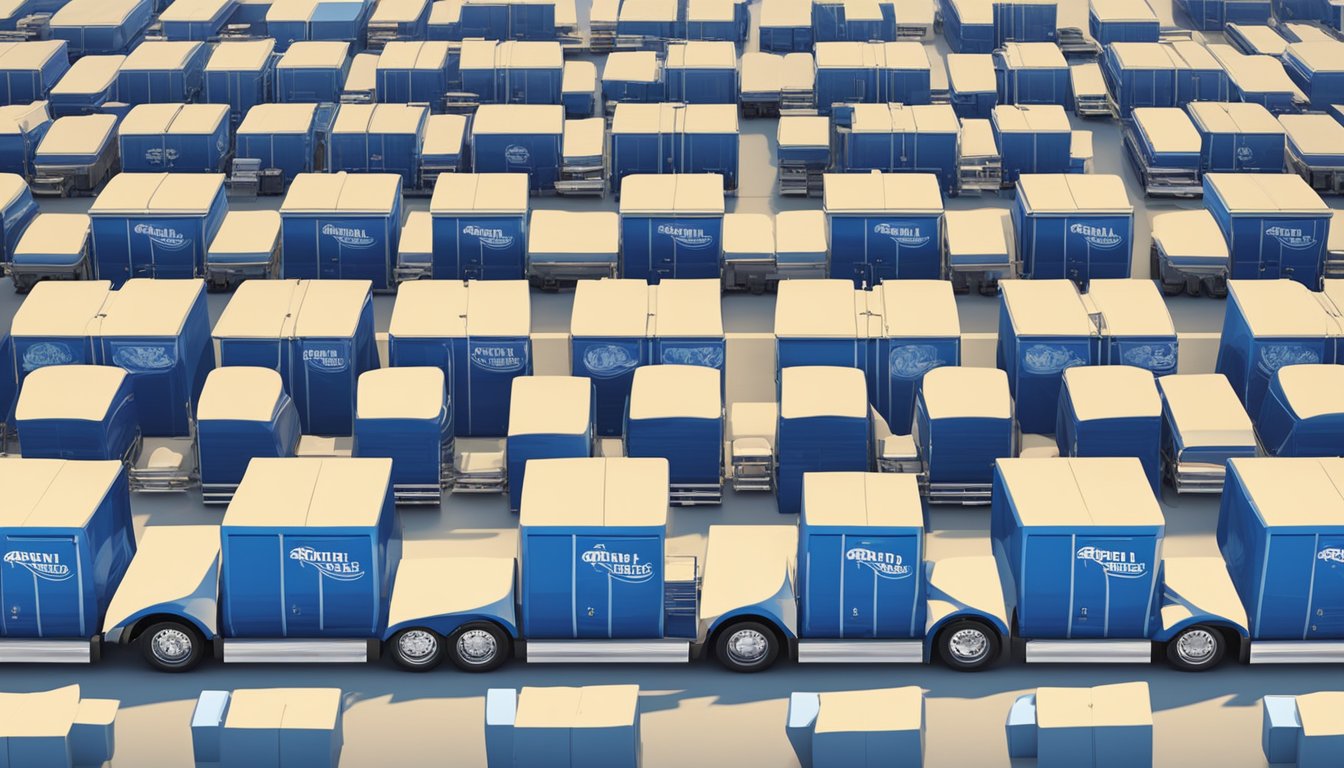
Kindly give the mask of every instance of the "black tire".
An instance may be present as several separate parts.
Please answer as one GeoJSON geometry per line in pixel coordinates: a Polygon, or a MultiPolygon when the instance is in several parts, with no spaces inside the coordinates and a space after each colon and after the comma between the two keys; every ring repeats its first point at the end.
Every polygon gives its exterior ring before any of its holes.
{"type": "Polygon", "coordinates": [[[385,653],[390,656],[398,667],[404,670],[414,672],[427,672],[439,666],[444,656],[445,642],[442,636],[426,628],[409,628],[397,632],[388,642],[385,648],[385,653]]]}
{"type": "Polygon", "coordinates": [[[140,634],[137,641],[148,664],[158,671],[175,673],[189,671],[198,666],[205,653],[205,640],[195,628],[183,622],[169,620],[155,623],[140,634]]]}
{"type": "Polygon", "coordinates": [[[490,622],[474,622],[462,626],[450,636],[445,652],[456,667],[465,672],[480,673],[492,671],[504,665],[510,659],[512,642],[508,634],[499,626],[490,622]]]}
{"type": "Polygon", "coordinates": [[[954,670],[968,672],[982,670],[994,664],[999,658],[1001,651],[1001,640],[998,633],[983,622],[965,619],[952,622],[939,633],[936,646],[938,655],[945,665],[954,670]]]}
{"type": "Polygon", "coordinates": [[[1190,672],[1202,672],[1216,667],[1224,658],[1227,648],[1226,638],[1218,628],[1203,625],[1195,625],[1182,630],[1166,644],[1166,654],[1169,664],[1176,670],[1190,672]]]}
{"type": "Polygon", "coordinates": [[[751,673],[762,671],[772,666],[779,656],[781,641],[772,628],[758,621],[744,621],[731,624],[718,633],[714,645],[715,656],[721,665],[732,672],[751,673]]]}

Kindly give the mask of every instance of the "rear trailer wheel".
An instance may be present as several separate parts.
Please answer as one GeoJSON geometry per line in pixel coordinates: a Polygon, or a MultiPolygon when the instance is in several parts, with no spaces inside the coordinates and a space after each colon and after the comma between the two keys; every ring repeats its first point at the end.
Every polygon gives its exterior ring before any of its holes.
{"type": "Polygon", "coordinates": [[[1202,625],[1195,625],[1180,632],[1167,643],[1166,654],[1170,665],[1177,670],[1196,672],[1208,670],[1218,665],[1222,660],[1226,652],[1226,641],[1223,635],[1218,629],[1202,625]]]}
{"type": "Polygon", "coordinates": [[[407,671],[422,672],[432,670],[441,663],[444,652],[443,638],[438,634],[430,630],[422,628],[410,628],[397,632],[389,643],[388,651],[397,665],[407,671]]]}
{"type": "Polygon", "coordinates": [[[186,672],[197,666],[204,654],[205,641],[196,629],[180,622],[172,621],[164,621],[152,625],[141,634],[138,640],[146,660],[155,669],[166,672],[186,672]]]}
{"type": "Polygon", "coordinates": [[[969,620],[960,620],[952,623],[943,629],[938,638],[937,647],[939,656],[948,667],[961,671],[978,671],[994,663],[999,656],[1001,644],[998,634],[989,627],[981,622],[969,620]]]}
{"type": "Polygon", "coordinates": [[[451,660],[460,670],[470,672],[487,672],[499,668],[508,660],[511,642],[507,634],[497,625],[486,622],[477,622],[465,625],[454,632],[449,641],[448,653],[451,660]]]}
{"type": "Polygon", "coordinates": [[[749,673],[761,671],[770,667],[778,657],[780,641],[774,631],[762,623],[754,621],[745,621],[730,625],[719,633],[715,642],[715,653],[718,660],[724,667],[734,672],[749,673]]]}

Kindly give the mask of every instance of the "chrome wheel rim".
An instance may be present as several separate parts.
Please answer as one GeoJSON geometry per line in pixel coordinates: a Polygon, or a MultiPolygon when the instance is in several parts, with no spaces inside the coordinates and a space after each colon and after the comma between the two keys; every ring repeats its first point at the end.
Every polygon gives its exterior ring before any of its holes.
{"type": "Polygon", "coordinates": [[[403,659],[410,664],[422,664],[432,659],[438,653],[438,641],[430,632],[416,629],[408,631],[402,634],[398,641],[398,651],[403,659]]]}
{"type": "Polygon", "coordinates": [[[763,633],[752,629],[743,629],[732,633],[729,638],[726,646],[729,657],[736,663],[743,665],[752,665],[758,663],[766,656],[770,643],[763,633]]]}
{"type": "Polygon", "coordinates": [[[981,660],[989,653],[989,641],[987,636],[982,630],[969,628],[956,631],[949,639],[947,646],[953,657],[961,663],[973,663],[981,660]]]}
{"type": "Polygon", "coordinates": [[[151,649],[156,659],[166,664],[173,665],[179,664],[189,657],[192,651],[192,640],[186,632],[176,629],[164,629],[156,633],[151,639],[151,649]]]}
{"type": "Polygon", "coordinates": [[[1184,662],[1193,665],[1201,665],[1207,663],[1213,656],[1218,646],[1218,642],[1211,632],[1203,629],[1195,629],[1182,634],[1176,643],[1177,656],[1184,662]]]}
{"type": "Polygon", "coordinates": [[[479,629],[473,629],[462,633],[456,642],[458,654],[462,661],[473,666],[486,664],[493,660],[498,652],[498,644],[495,637],[489,632],[479,629]]]}

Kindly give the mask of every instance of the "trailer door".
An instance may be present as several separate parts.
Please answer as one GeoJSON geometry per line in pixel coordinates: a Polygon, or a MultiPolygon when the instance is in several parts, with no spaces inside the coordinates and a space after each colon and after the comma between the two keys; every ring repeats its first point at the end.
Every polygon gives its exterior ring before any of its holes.
{"type": "Polygon", "coordinates": [[[9,536],[4,540],[3,575],[0,579],[0,591],[3,595],[3,624],[6,637],[59,638],[87,638],[94,628],[86,626],[82,602],[94,596],[84,594],[80,560],[79,542],[74,537],[37,537],[9,536]]]}
{"type": "Polygon", "coordinates": [[[656,638],[662,635],[663,604],[662,583],[663,554],[660,541],[654,537],[575,536],[575,585],[574,599],[576,636],[580,638],[656,638]]]}
{"type": "Polygon", "coordinates": [[[221,591],[225,636],[233,638],[280,638],[286,635],[286,614],[282,589],[282,539],[277,535],[243,535],[229,534],[225,539],[225,554],[223,559],[221,591]]]}
{"type": "Polygon", "coordinates": [[[1310,598],[1310,609],[1305,640],[1344,640],[1344,535],[1318,536],[1310,598]]]}
{"type": "Polygon", "coordinates": [[[1082,535],[1073,537],[1074,554],[1071,589],[1071,612],[1068,629],[1068,638],[1138,639],[1146,637],[1155,580],[1156,540],[1148,537],[1115,537],[1082,535]]]}
{"type": "Polygon", "coordinates": [[[843,536],[842,552],[844,560],[840,575],[842,638],[907,638],[923,636],[922,612],[918,610],[921,599],[919,587],[920,551],[918,536],[843,536]]]}
{"type": "Polygon", "coordinates": [[[371,636],[376,631],[379,588],[368,538],[358,536],[316,536],[290,535],[285,537],[284,586],[289,637],[338,636],[371,636]]]}

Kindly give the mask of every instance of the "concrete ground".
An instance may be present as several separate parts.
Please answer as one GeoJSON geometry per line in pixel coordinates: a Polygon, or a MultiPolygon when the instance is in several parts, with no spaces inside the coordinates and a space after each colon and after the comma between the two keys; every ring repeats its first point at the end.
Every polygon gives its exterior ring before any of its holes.
{"type": "MultiPolygon", "coordinates": [[[[27,691],[80,683],[86,695],[121,699],[115,765],[142,768],[191,765],[189,721],[194,699],[202,689],[286,686],[340,686],[346,693],[344,768],[422,763],[469,767],[484,766],[483,697],[488,687],[638,683],[640,687],[645,768],[744,766],[782,768],[798,765],[782,733],[788,693],[919,685],[927,692],[927,766],[1007,765],[1003,721],[1014,697],[1040,685],[1087,685],[1136,680],[1149,681],[1156,718],[1156,766],[1264,766],[1259,744],[1259,698],[1265,694],[1289,694],[1340,687],[1344,681],[1335,669],[1304,667],[1254,668],[1229,664],[1208,674],[1189,675],[1154,666],[1027,667],[1013,662],[974,676],[935,667],[866,666],[804,667],[787,662],[762,675],[735,676],[706,661],[683,666],[509,666],[489,676],[469,676],[446,668],[424,675],[404,674],[383,663],[358,666],[229,666],[212,663],[186,676],[149,672],[133,649],[112,648],[92,667],[9,667],[0,672],[0,690],[27,691]]],[[[437,509],[403,509],[408,554],[513,555],[517,525],[500,497],[454,497],[437,509]]],[[[772,389],[772,297],[731,296],[724,299],[725,322],[737,345],[730,349],[729,399],[765,399],[772,389]]],[[[763,213],[819,206],[819,201],[775,197],[774,120],[743,121],[741,189],[728,210],[763,213]]],[[[1137,212],[1134,276],[1147,275],[1150,218],[1155,212],[1200,206],[1200,201],[1146,201],[1122,152],[1116,122],[1075,120],[1075,127],[1095,132],[1095,172],[1123,175],[1137,212]]],[[[772,498],[728,493],[722,507],[674,510],[671,550],[702,554],[708,524],[791,523],[776,513],[772,498]]],[[[1210,371],[1224,303],[1179,297],[1168,302],[1182,339],[1182,371],[1210,371]]],[[[1217,517],[1217,499],[1178,499],[1166,493],[1167,554],[1217,554],[1211,534],[1217,517]]],[[[930,510],[929,556],[987,552],[987,510],[930,510]]],[[[570,294],[536,294],[533,306],[534,330],[550,337],[539,341],[539,367],[563,370],[570,294]]],[[[216,522],[222,511],[205,509],[194,494],[136,498],[136,526],[216,522]]],[[[959,300],[969,364],[991,365],[997,302],[972,295],[959,300]]],[[[615,200],[544,198],[532,201],[537,208],[615,209],[615,200]]],[[[1085,0],[1060,0],[1060,25],[1086,27],[1085,0]]],[[[949,199],[948,208],[1011,205],[1008,195],[949,199]]],[[[20,299],[0,288],[0,327],[6,327],[20,299]]],[[[43,211],[82,211],[88,200],[43,201],[43,211]]],[[[379,331],[386,329],[394,297],[376,298],[379,331]]],[[[275,207],[279,198],[232,204],[234,208],[275,207]]],[[[1155,0],[1158,15],[1171,24],[1170,0],[1155,0]]],[[[217,317],[228,297],[211,296],[211,312],[217,317]]],[[[412,199],[407,209],[426,209],[428,200],[412,199]]],[[[948,52],[940,38],[936,53],[948,52]]]]}

